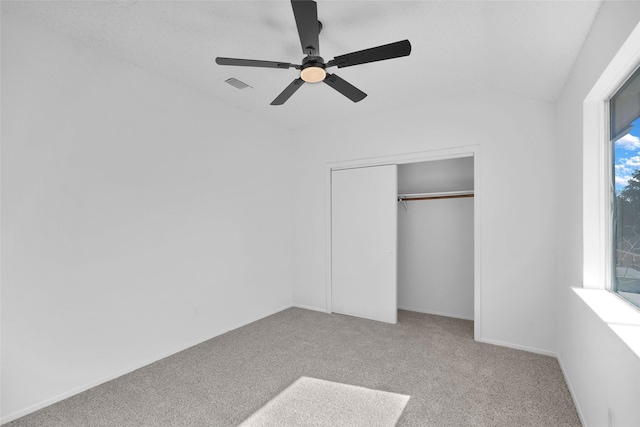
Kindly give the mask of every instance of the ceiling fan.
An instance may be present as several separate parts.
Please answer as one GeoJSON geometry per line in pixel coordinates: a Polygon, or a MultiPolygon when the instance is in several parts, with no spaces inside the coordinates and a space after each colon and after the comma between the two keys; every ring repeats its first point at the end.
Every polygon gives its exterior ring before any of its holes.
{"type": "Polygon", "coordinates": [[[338,56],[326,63],[323,58],[319,56],[319,34],[322,28],[322,24],[317,17],[317,5],[315,1],[309,0],[291,0],[294,15],[303,52],[306,56],[300,65],[283,62],[217,57],[215,62],[220,65],[242,66],[287,69],[294,68],[300,71],[300,77],[296,79],[275,98],[270,105],[282,105],[305,83],[314,83],[322,81],[354,102],[363,100],[368,95],[335,74],[326,73],[326,69],[335,66],[342,68],[367,63],[407,56],[411,53],[411,45],[409,41],[405,40],[347,54],[338,56]]]}

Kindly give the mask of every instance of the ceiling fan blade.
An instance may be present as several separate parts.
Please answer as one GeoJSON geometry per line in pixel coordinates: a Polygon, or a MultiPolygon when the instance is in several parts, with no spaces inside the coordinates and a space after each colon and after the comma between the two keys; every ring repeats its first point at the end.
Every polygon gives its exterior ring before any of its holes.
{"type": "Polygon", "coordinates": [[[326,78],[322,81],[354,102],[358,102],[365,98],[367,94],[361,91],[343,79],[334,74],[327,73],[326,78]]]}
{"type": "Polygon", "coordinates": [[[242,66],[257,67],[286,69],[293,68],[301,69],[301,66],[289,63],[283,62],[269,61],[242,59],[219,57],[217,57],[215,62],[219,65],[242,66]]]}
{"type": "Polygon", "coordinates": [[[319,35],[320,29],[317,14],[317,5],[315,1],[309,0],[291,0],[294,15],[302,48],[303,54],[315,56],[319,56],[319,35]]]}
{"type": "Polygon", "coordinates": [[[343,55],[337,56],[326,64],[326,67],[336,66],[342,68],[367,63],[390,59],[407,56],[411,53],[411,43],[407,40],[397,42],[359,51],[343,55]]]}
{"type": "Polygon", "coordinates": [[[276,99],[274,99],[270,105],[281,105],[285,103],[305,82],[300,77],[291,83],[276,99]]]}

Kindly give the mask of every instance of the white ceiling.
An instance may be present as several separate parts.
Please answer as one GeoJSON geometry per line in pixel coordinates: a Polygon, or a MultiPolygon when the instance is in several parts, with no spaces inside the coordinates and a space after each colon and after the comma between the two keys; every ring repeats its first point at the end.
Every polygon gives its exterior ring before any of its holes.
{"type": "Polygon", "coordinates": [[[327,61],[338,55],[405,39],[412,43],[412,54],[407,57],[331,71],[368,94],[363,101],[355,104],[325,84],[305,84],[282,106],[269,106],[270,102],[298,75],[296,70],[220,66],[214,63],[217,56],[300,63],[303,57],[290,3],[281,1],[44,1],[2,1],[2,14],[17,14],[34,23],[140,67],[209,94],[218,100],[291,129],[341,120],[391,108],[399,108],[479,90],[499,90],[553,102],[560,92],[601,4],[601,0],[585,1],[318,1],[318,16],[324,27],[320,37],[320,54],[327,61]],[[238,90],[223,82],[231,76],[250,84],[252,89],[238,90]]]}

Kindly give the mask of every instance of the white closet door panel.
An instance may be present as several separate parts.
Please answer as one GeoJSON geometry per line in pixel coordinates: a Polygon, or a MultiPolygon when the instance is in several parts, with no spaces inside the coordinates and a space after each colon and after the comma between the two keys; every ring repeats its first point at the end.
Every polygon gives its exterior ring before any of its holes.
{"type": "Polygon", "coordinates": [[[397,323],[397,165],[392,165],[379,166],[333,171],[331,187],[332,193],[332,311],[338,313],[391,323],[397,323]]]}

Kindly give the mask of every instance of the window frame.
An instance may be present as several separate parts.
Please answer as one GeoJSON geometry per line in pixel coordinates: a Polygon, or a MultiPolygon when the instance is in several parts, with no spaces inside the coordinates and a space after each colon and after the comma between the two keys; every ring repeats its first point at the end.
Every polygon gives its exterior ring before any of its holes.
{"type": "MultiPolygon", "coordinates": [[[[610,185],[610,193],[609,195],[611,203],[609,224],[611,235],[610,242],[610,259],[611,265],[609,273],[609,282],[606,288],[613,293],[627,302],[635,308],[640,310],[640,305],[621,294],[619,288],[620,284],[617,278],[618,253],[617,240],[616,221],[622,221],[621,212],[616,211],[618,206],[616,199],[616,163],[615,144],[617,140],[629,134],[630,129],[632,128],[628,127],[621,132],[614,133],[616,111],[614,111],[614,98],[623,93],[624,90],[628,88],[630,84],[636,81],[640,81],[640,66],[638,66],[614,92],[607,103],[606,108],[607,119],[606,124],[608,131],[608,136],[609,140],[608,145],[608,174],[610,185]]],[[[639,115],[631,123],[637,121],[640,117],[639,115]]]]}
{"type": "Polygon", "coordinates": [[[609,101],[630,78],[640,66],[640,24],[639,24],[601,75],[585,99],[583,105],[583,288],[604,289],[613,293],[626,304],[637,309],[635,305],[613,292],[613,272],[615,260],[613,250],[613,223],[612,218],[615,189],[615,184],[612,179],[613,175],[613,157],[610,133],[610,116],[609,101]]]}

